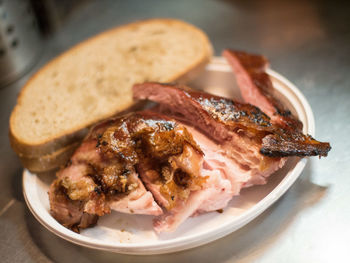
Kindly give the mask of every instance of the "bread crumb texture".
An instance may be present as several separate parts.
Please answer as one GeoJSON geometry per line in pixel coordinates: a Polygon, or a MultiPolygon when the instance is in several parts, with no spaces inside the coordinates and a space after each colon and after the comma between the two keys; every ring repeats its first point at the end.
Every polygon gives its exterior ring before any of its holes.
{"type": "Polygon", "coordinates": [[[154,19],[131,24],[107,31],[76,46],[52,61],[33,76],[23,89],[11,117],[10,125],[11,133],[19,142],[29,144],[40,144],[73,132],[114,114],[126,108],[132,104],[132,85],[146,81],[170,82],[174,80],[208,58],[211,54],[211,47],[205,35],[201,31],[186,23],[177,20],[167,19],[154,19]]]}

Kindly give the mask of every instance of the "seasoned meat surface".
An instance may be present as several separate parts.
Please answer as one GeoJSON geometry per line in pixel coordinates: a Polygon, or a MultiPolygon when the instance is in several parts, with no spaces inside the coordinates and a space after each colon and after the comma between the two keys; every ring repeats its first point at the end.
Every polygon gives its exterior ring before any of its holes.
{"type": "Polygon", "coordinates": [[[283,128],[277,132],[277,135],[272,135],[266,136],[263,141],[262,153],[269,156],[283,156],[294,155],[298,156],[313,155],[326,156],[328,151],[331,149],[329,143],[320,143],[308,135],[303,135],[301,131],[302,129],[302,123],[276,98],[270,77],[266,72],[269,62],[264,56],[227,49],[222,53],[231,66],[235,74],[238,85],[245,101],[254,105],[262,109],[271,118],[271,122],[283,128]],[[284,134],[286,136],[280,136],[284,134]]]}
{"type": "Polygon", "coordinates": [[[169,84],[152,83],[136,84],[133,90],[135,99],[148,99],[160,103],[166,113],[173,114],[177,119],[182,119],[186,122],[190,122],[215,141],[222,142],[230,140],[237,135],[245,141],[249,140],[249,144],[259,146],[261,154],[271,157],[300,156],[314,156],[312,155],[326,156],[330,148],[329,143],[324,143],[314,140],[311,136],[302,134],[298,129],[284,128],[271,122],[269,117],[258,108],[249,104],[244,104],[236,102],[230,99],[224,98],[199,91],[195,91],[185,86],[169,84]]]}
{"type": "Polygon", "coordinates": [[[142,167],[147,167],[147,173],[152,173],[152,184],[158,185],[161,196],[167,201],[161,205],[170,210],[178,200],[185,201],[191,192],[200,189],[206,178],[199,177],[199,168],[203,154],[201,150],[185,127],[170,119],[155,112],[144,111],[129,114],[105,121],[95,126],[90,132],[85,140],[72,156],[66,167],[57,172],[57,178],[51,186],[50,197],[51,213],[58,221],[70,228],[77,230],[97,222],[98,216],[110,213],[110,209],[128,213],[159,215],[163,213],[161,209],[154,200],[152,194],[148,192],[139,178],[137,173],[142,172],[142,167]],[[86,215],[91,216],[92,220],[86,220],[86,215]]]}
{"type": "Polygon", "coordinates": [[[266,71],[269,64],[268,60],[264,56],[227,49],[222,53],[231,66],[235,74],[238,85],[241,91],[242,96],[246,102],[258,107],[270,117],[272,122],[278,123],[285,129],[291,129],[301,131],[303,126],[301,122],[278,100],[274,94],[274,89],[270,78],[266,71]]]}
{"type": "Polygon", "coordinates": [[[60,184],[57,179],[50,187],[49,192],[51,210],[50,211],[54,218],[66,227],[70,228],[75,231],[79,233],[79,228],[84,228],[95,225],[97,221],[98,215],[85,213],[83,207],[83,202],[78,200],[74,201],[69,198],[65,192],[65,190],[60,184]]]}

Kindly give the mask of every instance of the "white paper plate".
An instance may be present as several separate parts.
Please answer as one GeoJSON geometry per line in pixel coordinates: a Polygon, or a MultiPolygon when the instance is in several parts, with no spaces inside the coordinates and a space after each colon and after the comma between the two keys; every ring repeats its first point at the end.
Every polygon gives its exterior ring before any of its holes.
{"type": "MultiPolygon", "coordinates": [[[[40,177],[25,170],[23,174],[23,193],[28,206],[38,221],[53,233],[73,243],[92,248],[130,254],[159,254],[183,250],[205,244],[229,234],[243,226],[263,212],[285,193],[298,177],[306,164],[307,159],[290,158],[284,168],[272,175],[266,185],[253,187],[242,190],[241,195],[233,198],[223,213],[212,212],[188,219],[174,233],[157,235],[152,228],[152,216],[129,215],[113,212],[109,215],[100,218],[97,226],[84,230],[79,234],[69,230],[58,223],[49,213],[48,187],[54,178],[40,177]]],[[[235,80],[230,68],[223,58],[216,57],[207,67],[206,71],[193,82],[191,86],[204,89],[212,93],[240,99],[239,91],[235,84],[235,80]]],[[[299,118],[304,124],[304,132],[314,136],[314,119],[310,106],[302,94],[294,85],[274,71],[269,70],[275,88],[280,98],[299,118]]]]}

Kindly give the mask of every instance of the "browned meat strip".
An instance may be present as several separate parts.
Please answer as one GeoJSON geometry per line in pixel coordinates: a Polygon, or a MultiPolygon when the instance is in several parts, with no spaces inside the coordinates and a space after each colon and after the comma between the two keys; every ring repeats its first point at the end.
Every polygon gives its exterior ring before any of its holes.
{"type": "MultiPolygon", "coordinates": [[[[256,107],[249,104],[244,104],[236,102],[232,100],[208,94],[204,92],[196,91],[184,86],[155,83],[136,84],[133,89],[135,99],[148,99],[160,103],[164,111],[182,120],[195,126],[215,141],[222,143],[226,141],[230,141],[232,147],[231,152],[239,153],[250,147],[259,147],[261,154],[271,157],[300,156],[311,156],[313,155],[326,156],[330,148],[329,143],[322,143],[315,140],[310,136],[301,134],[303,133],[289,129],[284,129],[270,122],[270,118],[256,107]]],[[[247,158],[251,158],[248,153],[247,158]]],[[[242,165],[246,165],[243,161],[242,165]]]]}
{"type": "Polygon", "coordinates": [[[269,62],[264,56],[246,53],[246,52],[237,51],[226,49],[222,53],[231,66],[235,74],[236,80],[241,91],[242,96],[246,102],[258,107],[270,117],[272,122],[280,124],[285,129],[291,129],[301,131],[303,124],[278,100],[274,94],[274,89],[270,77],[266,72],[269,62]]]}

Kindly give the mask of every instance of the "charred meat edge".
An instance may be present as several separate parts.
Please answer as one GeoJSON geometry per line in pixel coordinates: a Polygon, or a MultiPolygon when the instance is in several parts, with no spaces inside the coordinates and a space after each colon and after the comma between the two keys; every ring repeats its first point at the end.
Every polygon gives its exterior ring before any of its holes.
{"type": "Polygon", "coordinates": [[[180,100],[182,104],[181,107],[192,107],[191,113],[196,116],[180,116],[181,112],[178,118],[197,120],[193,125],[200,128],[204,133],[215,141],[226,140],[229,135],[225,130],[243,134],[260,144],[260,153],[267,156],[272,157],[301,156],[327,156],[330,147],[329,143],[318,142],[309,135],[304,135],[300,131],[291,129],[285,129],[279,125],[271,122],[269,117],[258,108],[249,104],[240,103],[233,100],[214,95],[209,94],[202,91],[193,90],[186,86],[174,84],[166,84],[150,82],[146,83],[134,85],[133,90],[135,99],[149,99],[159,103],[165,107],[172,108],[180,100]],[[220,129],[223,125],[226,129],[220,129]]]}

